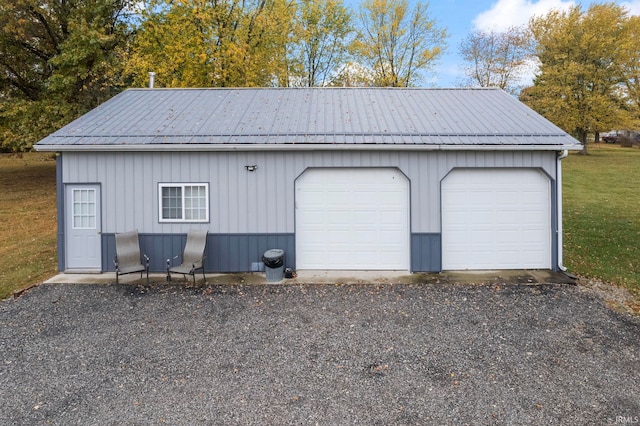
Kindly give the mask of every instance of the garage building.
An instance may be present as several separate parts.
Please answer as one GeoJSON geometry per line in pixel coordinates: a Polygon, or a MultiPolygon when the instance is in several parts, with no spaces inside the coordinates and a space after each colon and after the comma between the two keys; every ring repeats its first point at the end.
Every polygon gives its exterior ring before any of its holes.
{"type": "Polygon", "coordinates": [[[208,230],[206,272],[242,272],[260,270],[262,253],[269,248],[284,248],[287,266],[297,269],[346,270],[404,270],[413,272],[474,269],[562,269],[561,206],[561,160],[568,151],[582,148],[576,140],[504,91],[491,89],[306,88],[228,89],[128,89],[36,144],[36,150],[57,152],[59,269],[66,272],[112,271],[116,233],[138,229],[142,250],[151,257],[151,270],[164,271],[165,259],[181,251],[189,229],[208,230]]]}

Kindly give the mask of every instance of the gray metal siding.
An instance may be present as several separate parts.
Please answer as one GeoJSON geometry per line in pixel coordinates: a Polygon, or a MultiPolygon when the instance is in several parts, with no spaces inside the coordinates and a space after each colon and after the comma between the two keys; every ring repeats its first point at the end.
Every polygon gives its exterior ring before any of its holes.
{"type": "Polygon", "coordinates": [[[65,192],[63,182],[63,162],[61,156],[56,156],[56,196],[57,218],[57,244],[58,266],[58,271],[64,271],[66,263],[65,256],[65,240],[64,236],[65,224],[65,199],[64,194],[65,192]]]}
{"type": "MultiPolygon", "coordinates": [[[[140,232],[141,244],[151,257],[153,271],[164,271],[164,260],[180,252],[189,229],[209,230],[208,250],[217,253],[206,262],[207,271],[216,272],[251,271],[251,262],[259,262],[262,252],[270,248],[283,248],[287,253],[287,265],[295,268],[295,180],[309,167],[398,167],[410,180],[411,202],[411,271],[440,271],[441,260],[440,213],[440,185],[443,178],[455,167],[534,167],[543,169],[551,178],[553,199],[555,194],[556,153],[542,151],[520,152],[413,152],[375,151],[306,152],[170,153],[64,153],[58,163],[58,184],[100,182],[102,191],[103,269],[113,271],[114,233],[136,229],[140,232]],[[158,183],[208,182],[210,186],[210,222],[194,224],[184,223],[160,223],[158,219],[158,183]],[[244,165],[258,165],[256,172],[248,172],[244,165]]],[[[552,199],[552,219],[553,230],[552,265],[557,268],[556,200],[552,199]]],[[[61,221],[64,214],[64,195],[58,191],[58,204],[61,221]]],[[[59,247],[64,247],[63,221],[59,222],[59,247]]],[[[59,269],[64,270],[64,253],[59,253],[59,269]]]]}
{"type": "MultiPolygon", "coordinates": [[[[278,248],[285,250],[285,265],[295,267],[295,239],[293,234],[208,234],[205,252],[205,272],[252,272],[252,263],[261,263],[262,254],[269,249],[278,248]]],[[[166,272],[166,260],[182,254],[186,241],[186,234],[146,234],[140,233],[139,237],[141,252],[150,257],[150,271],[155,272],[166,272]]],[[[115,271],[113,260],[115,253],[115,233],[102,233],[102,271],[115,271]]]]}
{"type": "Polygon", "coordinates": [[[110,233],[138,229],[140,233],[159,234],[185,233],[190,229],[205,229],[214,234],[292,234],[295,229],[295,179],[309,167],[397,167],[410,179],[411,203],[411,233],[440,233],[440,182],[454,167],[539,167],[555,179],[556,153],[547,151],[487,152],[461,151],[449,152],[397,152],[389,151],[331,152],[319,151],[314,152],[171,153],[78,153],[64,152],[63,157],[62,178],[64,183],[98,182],[102,184],[103,216],[103,232],[110,233]],[[158,223],[158,183],[210,182],[210,224],[158,223]],[[245,171],[245,165],[258,165],[256,172],[245,171]]]}
{"type": "Polygon", "coordinates": [[[442,249],[441,234],[437,233],[411,233],[411,272],[438,272],[442,270],[442,249]]]}

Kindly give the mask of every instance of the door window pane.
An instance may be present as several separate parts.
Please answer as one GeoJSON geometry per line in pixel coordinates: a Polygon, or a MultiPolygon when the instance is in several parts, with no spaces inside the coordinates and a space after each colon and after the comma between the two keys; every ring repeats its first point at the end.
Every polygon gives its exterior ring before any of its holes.
{"type": "Polygon", "coordinates": [[[96,189],[73,189],[72,194],[72,211],[73,216],[72,223],[74,229],[96,229],[96,189]]]}

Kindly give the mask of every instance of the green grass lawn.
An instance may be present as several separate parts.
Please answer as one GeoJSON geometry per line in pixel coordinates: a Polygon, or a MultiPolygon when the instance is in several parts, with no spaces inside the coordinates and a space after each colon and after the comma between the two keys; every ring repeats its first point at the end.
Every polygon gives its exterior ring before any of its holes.
{"type": "Polygon", "coordinates": [[[16,291],[55,275],[57,263],[56,244],[56,204],[55,161],[51,154],[28,153],[21,156],[0,153],[0,298],[4,298],[16,291]]]}
{"type": "Polygon", "coordinates": [[[606,282],[626,287],[640,298],[640,150],[636,148],[621,148],[617,146],[591,145],[590,155],[572,154],[563,161],[563,185],[564,263],[570,272],[583,276],[600,279],[606,282]]]}
{"type": "MultiPolygon", "coordinates": [[[[574,274],[598,279],[628,288],[640,299],[640,149],[592,145],[589,155],[572,154],[563,160],[564,246],[564,265],[574,274]]],[[[0,298],[5,298],[14,291],[41,281],[55,274],[57,265],[56,246],[55,167],[55,161],[50,154],[28,153],[20,157],[13,155],[0,155],[0,262],[0,298]]]]}

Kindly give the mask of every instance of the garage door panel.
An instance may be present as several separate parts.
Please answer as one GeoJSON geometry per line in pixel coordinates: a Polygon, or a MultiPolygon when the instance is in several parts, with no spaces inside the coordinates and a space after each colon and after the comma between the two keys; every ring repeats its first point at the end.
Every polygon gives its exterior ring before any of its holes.
{"type": "Polygon", "coordinates": [[[512,201],[520,198],[520,194],[516,191],[502,191],[495,194],[495,204],[502,206],[509,206],[514,202],[512,201]]]}
{"type": "Polygon", "coordinates": [[[466,190],[461,190],[461,199],[457,201],[457,204],[462,206],[466,205],[469,200],[479,206],[483,205],[488,206],[494,205],[495,201],[495,195],[487,191],[482,191],[478,190],[474,192],[470,192],[466,190]]]}
{"type": "Polygon", "coordinates": [[[472,224],[480,226],[485,225],[491,225],[495,219],[493,216],[493,211],[484,210],[480,210],[475,212],[470,216],[469,220],[472,224]]]}
{"type": "Polygon", "coordinates": [[[404,193],[393,191],[395,192],[390,192],[380,191],[376,196],[375,200],[373,204],[381,205],[384,206],[388,206],[399,205],[406,202],[406,194],[404,193]]]}
{"type": "MultiPolygon", "coordinates": [[[[307,211],[307,214],[310,219],[311,223],[316,224],[321,224],[325,219],[326,212],[317,210],[311,210],[311,209],[307,211]]],[[[309,225],[312,226],[314,225],[309,225]]]]}
{"type": "MultiPolygon", "coordinates": [[[[480,248],[475,248],[475,261],[478,265],[478,269],[490,269],[493,260],[496,254],[491,250],[483,250],[480,248]]],[[[455,264],[458,269],[465,269],[466,261],[460,260],[455,264]]]]}
{"type": "Polygon", "coordinates": [[[405,225],[407,212],[405,211],[379,211],[377,215],[378,223],[381,226],[389,226],[394,227],[397,229],[406,229],[405,225]]]}
{"type": "Polygon", "coordinates": [[[303,203],[308,207],[315,206],[321,207],[321,206],[325,205],[325,195],[324,191],[320,188],[316,190],[311,190],[309,189],[303,193],[297,194],[296,202],[303,203]]]}
{"type": "Polygon", "coordinates": [[[325,203],[329,202],[335,205],[343,205],[349,202],[352,196],[350,192],[341,191],[337,191],[333,190],[335,191],[328,192],[325,200],[324,201],[325,203]]]}
{"type": "Polygon", "coordinates": [[[348,241],[355,240],[359,243],[350,243],[355,248],[361,247],[364,245],[365,249],[369,245],[376,244],[378,240],[378,236],[373,234],[366,229],[360,230],[357,229],[353,230],[351,238],[348,239],[348,241]]]}
{"type": "Polygon", "coordinates": [[[353,212],[353,222],[360,225],[366,225],[367,229],[369,229],[371,225],[378,223],[378,216],[377,212],[373,212],[369,210],[358,210],[353,212]]]}
{"type": "Polygon", "coordinates": [[[531,210],[522,212],[522,220],[524,224],[530,227],[535,227],[541,228],[547,226],[547,221],[545,217],[545,212],[541,210],[531,210]]]}
{"type": "Polygon", "coordinates": [[[512,230],[504,230],[496,231],[494,235],[495,239],[495,242],[499,243],[500,246],[504,248],[510,244],[518,245],[522,244],[522,237],[516,228],[512,230]]]}
{"type": "Polygon", "coordinates": [[[461,236],[459,241],[463,243],[470,244],[485,244],[490,245],[487,241],[491,241],[495,233],[494,229],[486,227],[485,229],[479,229],[467,230],[460,232],[461,236]]]}
{"type": "Polygon", "coordinates": [[[540,205],[539,203],[545,201],[545,194],[540,192],[539,190],[531,190],[529,191],[523,190],[520,195],[521,195],[521,202],[528,205],[540,205]]]}
{"type": "Polygon", "coordinates": [[[459,223],[463,223],[467,220],[468,214],[467,212],[461,211],[451,211],[448,213],[451,219],[450,223],[452,227],[455,227],[455,224],[459,223]]]}
{"type": "Polygon", "coordinates": [[[491,213],[492,220],[490,225],[495,229],[500,229],[504,227],[511,227],[515,226],[520,227],[523,223],[523,217],[521,213],[513,210],[502,211],[499,206],[496,206],[496,210],[491,213]]]}
{"type": "Polygon", "coordinates": [[[376,243],[381,242],[380,246],[381,246],[380,250],[388,250],[392,247],[394,251],[400,251],[404,254],[406,254],[405,241],[397,242],[398,240],[397,236],[399,232],[404,232],[404,229],[395,229],[391,230],[381,230],[377,235],[375,239],[376,243]]]}
{"type": "Polygon", "coordinates": [[[466,230],[457,230],[450,228],[448,232],[449,250],[453,250],[456,244],[463,245],[467,243],[467,234],[466,230]]]}
{"type": "MultiPolygon", "coordinates": [[[[376,204],[375,201],[379,194],[375,191],[373,191],[367,186],[360,185],[353,188],[349,194],[352,194],[353,201],[358,204],[376,204]]],[[[345,201],[351,201],[350,200],[343,200],[345,201]]]]}
{"type": "Polygon", "coordinates": [[[451,172],[442,182],[442,219],[443,269],[551,268],[551,220],[550,183],[548,177],[536,169],[459,169],[451,172]]]}
{"type": "Polygon", "coordinates": [[[538,237],[541,232],[544,232],[544,229],[538,228],[534,228],[530,229],[526,229],[522,231],[522,244],[524,248],[530,245],[535,246],[539,246],[536,242],[538,237]]]}
{"type": "Polygon", "coordinates": [[[332,229],[324,232],[322,237],[318,238],[322,241],[331,241],[338,247],[341,245],[348,245],[354,239],[351,235],[351,229],[343,228],[345,229],[332,229]]]}
{"type": "Polygon", "coordinates": [[[364,169],[312,169],[305,172],[296,183],[296,259],[298,269],[396,269],[403,270],[409,268],[409,200],[407,179],[396,169],[364,169]]]}
{"type": "Polygon", "coordinates": [[[331,225],[337,228],[342,229],[348,229],[348,227],[345,223],[345,217],[351,216],[351,212],[347,210],[332,210],[330,211],[326,211],[325,214],[326,215],[325,220],[320,219],[320,223],[324,223],[327,225],[331,225]]]}
{"type": "MultiPolygon", "coordinates": [[[[307,233],[312,240],[315,241],[320,241],[322,240],[324,235],[324,231],[322,230],[307,230],[307,233]]],[[[308,250],[312,249],[313,245],[311,245],[306,249],[308,250]]]]}
{"type": "Polygon", "coordinates": [[[540,262],[544,262],[547,258],[546,253],[542,253],[538,251],[532,251],[530,252],[526,252],[529,257],[534,261],[540,262]]]}

